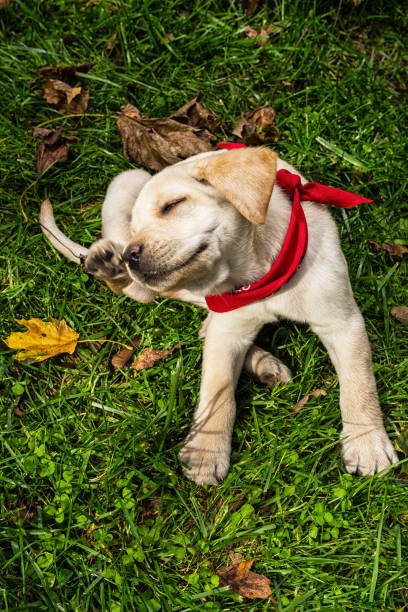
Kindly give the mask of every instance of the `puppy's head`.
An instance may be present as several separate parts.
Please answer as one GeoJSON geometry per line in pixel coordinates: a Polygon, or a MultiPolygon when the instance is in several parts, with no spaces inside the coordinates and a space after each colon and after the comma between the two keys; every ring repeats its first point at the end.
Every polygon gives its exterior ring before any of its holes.
{"type": "Polygon", "coordinates": [[[163,170],[148,181],[139,194],[132,211],[131,228],[132,239],[125,250],[124,257],[131,277],[157,292],[186,289],[201,295],[232,289],[234,285],[233,272],[251,237],[254,226],[265,223],[268,206],[276,176],[276,153],[266,148],[245,148],[196,156],[163,170]]]}

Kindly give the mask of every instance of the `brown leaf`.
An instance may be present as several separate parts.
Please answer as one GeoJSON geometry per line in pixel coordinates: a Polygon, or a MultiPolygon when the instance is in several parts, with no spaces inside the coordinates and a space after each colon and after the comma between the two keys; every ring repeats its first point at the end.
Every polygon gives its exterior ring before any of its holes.
{"type": "Polygon", "coordinates": [[[181,347],[184,343],[179,343],[170,349],[162,349],[158,350],[149,348],[144,349],[137,357],[135,361],[130,366],[138,371],[139,371],[153,367],[156,361],[164,359],[173,353],[177,349],[181,347]]]}
{"type": "Polygon", "coordinates": [[[240,561],[232,565],[219,568],[216,572],[220,579],[220,586],[228,586],[234,592],[246,598],[252,599],[255,598],[266,598],[273,599],[270,586],[270,581],[267,577],[251,571],[249,571],[254,561],[253,559],[248,561],[240,561]]]}
{"type": "Polygon", "coordinates": [[[221,121],[204,108],[199,102],[203,94],[200,94],[172,114],[171,118],[179,122],[204,131],[207,138],[210,139],[215,131],[219,128],[221,121]]]}
{"type": "Polygon", "coordinates": [[[137,335],[133,340],[131,344],[133,348],[129,349],[130,348],[123,348],[118,351],[113,357],[111,361],[112,366],[116,369],[124,367],[133,355],[135,351],[140,345],[141,339],[141,335],[137,335]]]}
{"type": "Polygon", "coordinates": [[[175,38],[174,34],[170,33],[167,33],[163,38],[163,42],[166,43],[170,42],[175,40],[175,38]]]}
{"type": "Polygon", "coordinates": [[[328,395],[326,391],[322,389],[315,389],[298,401],[291,410],[292,414],[297,414],[304,405],[308,402],[311,397],[317,397],[322,395],[324,396],[328,395]]]}
{"type": "Polygon", "coordinates": [[[249,26],[244,27],[242,31],[243,31],[248,38],[256,40],[255,41],[256,46],[263,47],[267,43],[269,35],[275,29],[275,25],[270,25],[262,28],[259,32],[253,28],[249,26]]]}
{"type": "Polygon", "coordinates": [[[47,65],[41,66],[37,68],[37,72],[39,76],[44,78],[51,79],[58,78],[56,79],[66,78],[70,78],[74,77],[77,72],[86,73],[95,65],[95,62],[86,62],[80,64],[68,66],[53,66],[47,65]]]}
{"type": "Polygon", "coordinates": [[[82,90],[82,87],[72,87],[63,81],[52,79],[50,79],[43,84],[44,94],[44,98],[48,103],[56,105],[58,110],[69,111],[75,113],[84,113],[88,105],[89,95],[89,91],[85,90],[82,90]]]}
{"type": "Polygon", "coordinates": [[[116,30],[112,35],[109,40],[106,46],[105,51],[105,56],[108,56],[111,52],[116,42],[116,40],[118,35],[118,31],[116,30]]]}
{"type": "Polygon", "coordinates": [[[382,249],[389,253],[391,259],[394,257],[398,257],[402,258],[405,253],[408,253],[408,247],[398,244],[387,242],[380,243],[373,241],[369,241],[369,244],[375,248],[378,251],[382,249]]]}
{"type": "Polygon", "coordinates": [[[198,102],[198,96],[177,111],[170,118],[142,118],[137,108],[130,104],[126,105],[122,110],[117,123],[123,145],[123,152],[125,157],[153,170],[158,171],[169,165],[176,163],[190,156],[212,150],[213,146],[210,141],[213,129],[219,125],[219,121],[211,116],[198,102]]]}
{"type": "Polygon", "coordinates": [[[236,564],[243,560],[243,556],[242,553],[238,552],[231,552],[229,555],[229,560],[232,565],[236,564]]]}
{"type": "Polygon", "coordinates": [[[0,9],[4,9],[12,0],[0,0],[0,9]]]}
{"type": "Polygon", "coordinates": [[[258,7],[259,1],[260,0],[248,0],[246,12],[249,16],[253,15],[256,11],[258,7]]]}
{"type": "Polygon", "coordinates": [[[63,127],[59,127],[55,130],[51,130],[46,128],[34,128],[33,133],[33,138],[43,138],[42,142],[37,146],[37,174],[40,175],[51,165],[55,162],[67,161],[70,142],[81,140],[76,136],[62,136],[63,127]]]}
{"type": "Polygon", "coordinates": [[[245,114],[242,119],[238,120],[233,127],[232,134],[243,140],[247,145],[259,145],[272,141],[276,142],[279,138],[279,130],[273,125],[275,118],[275,110],[269,106],[264,106],[245,114]]]}
{"type": "Polygon", "coordinates": [[[15,405],[13,408],[13,411],[14,415],[21,418],[24,414],[22,410],[17,406],[19,405],[15,405]]]}
{"type": "Polygon", "coordinates": [[[258,31],[253,28],[249,27],[251,26],[245,26],[242,31],[246,34],[247,37],[252,39],[257,37],[258,35],[258,31]]]}
{"type": "Polygon", "coordinates": [[[399,321],[403,323],[407,323],[408,321],[408,307],[406,306],[395,306],[391,308],[391,314],[399,321]]]}

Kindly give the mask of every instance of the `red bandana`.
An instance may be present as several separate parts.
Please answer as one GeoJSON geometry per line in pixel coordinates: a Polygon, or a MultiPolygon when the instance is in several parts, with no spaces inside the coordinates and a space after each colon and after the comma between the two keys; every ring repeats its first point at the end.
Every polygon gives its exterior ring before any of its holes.
{"type": "MultiPolygon", "coordinates": [[[[281,169],[277,172],[276,182],[287,194],[293,201],[289,226],[283,244],[278,256],[271,269],[259,280],[249,285],[241,287],[230,293],[206,296],[205,299],[209,310],[220,313],[230,311],[267,297],[279,290],[296,272],[307,250],[308,237],[307,222],[300,201],[304,200],[344,208],[355,206],[364,203],[369,203],[373,201],[347,191],[311,182],[302,185],[300,177],[286,170],[281,169]]],[[[220,147],[228,150],[245,147],[245,145],[234,143],[217,143],[220,147]]]]}

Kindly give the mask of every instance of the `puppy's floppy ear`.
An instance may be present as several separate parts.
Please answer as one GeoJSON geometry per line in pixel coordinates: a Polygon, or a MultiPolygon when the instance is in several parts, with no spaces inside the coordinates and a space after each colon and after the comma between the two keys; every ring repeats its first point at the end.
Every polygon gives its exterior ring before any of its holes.
{"type": "Polygon", "coordinates": [[[222,154],[209,156],[201,160],[190,169],[190,175],[199,180],[204,179],[214,187],[231,202],[240,213],[251,222],[255,224],[264,224],[266,220],[266,215],[276,176],[277,154],[273,151],[265,147],[250,147],[230,150],[222,154]]]}

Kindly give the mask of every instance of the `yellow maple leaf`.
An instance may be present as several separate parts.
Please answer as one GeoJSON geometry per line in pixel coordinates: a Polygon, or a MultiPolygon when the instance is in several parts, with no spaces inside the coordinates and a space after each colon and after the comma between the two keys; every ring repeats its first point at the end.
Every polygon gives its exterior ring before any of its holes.
{"type": "Polygon", "coordinates": [[[61,353],[74,353],[79,335],[76,331],[69,327],[64,319],[59,322],[54,318],[49,322],[34,318],[29,320],[24,319],[16,320],[17,323],[28,328],[26,332],[16,332],[11,334],[7,339],[3,340],[9,348],[18,349],[24,349],[12,357],[20,361],[26,360],[29,362],[39,362],[61,353]]]}

